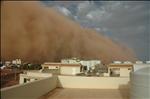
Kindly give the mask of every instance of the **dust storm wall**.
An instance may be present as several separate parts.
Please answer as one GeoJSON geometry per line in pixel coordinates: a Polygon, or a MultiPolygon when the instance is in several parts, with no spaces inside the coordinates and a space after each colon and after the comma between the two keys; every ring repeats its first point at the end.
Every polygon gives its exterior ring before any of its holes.
{"type": "Polygon", "coordinates": [[[3,1],[1,5],[1,59],[4,60],[8,60],[18,58],[20,58],[26,61],[36,62],[53,61],[58,61],[62,58],[78,57],[80,58],[91,59],[95,58],[100,59],[104,62],[107,63],[112,61],[113,60],[128,60],[133,61],[136,59],[134,54],[130,48],[125,47],[120,44],[114,42],[110,39],[93,30],[87,28],[83,28],[77,23],[62,15],[56,11],[52,8],[50,8],[46,7],[39,2],[33,1],[29,2],[17,1],[3,1]]]}

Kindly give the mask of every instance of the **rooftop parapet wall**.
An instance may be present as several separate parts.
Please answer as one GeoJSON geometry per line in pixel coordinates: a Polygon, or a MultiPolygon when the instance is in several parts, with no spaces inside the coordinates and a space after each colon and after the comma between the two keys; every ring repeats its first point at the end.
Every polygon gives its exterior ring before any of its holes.
{"type": "Polygon", "coordinates": [[[2,89],[1,90],[1,99],[37,99],[41,96],[56,88],[56,87],[69,88],[79,88],[96,89],[113,89],[128,88],[129,81],[129,77],[93,77],[75,76],[61,76],[63,75],[56,77],[58,76],[47,77],[40,80],[35,81],[23,84],[10,87],[2,89]]]}
{"type": "Polygon", "coordinates": [[[75,76],[58,76],[58,87],[67,88],[80,88],[95,89],[113,89],[128,88],[129,86],[129,77],[91,77],[75,76]]]}
{"type": "Polygon", "coordinates": [[[23,84],[10,87],[2,89],[1,90],[1,99],[36,99],[52,90],[56,88],[57,86],[57,78],[58,77],[55,76],[51,77],[43,78],[43,79],[28,83],[23,84]]]}

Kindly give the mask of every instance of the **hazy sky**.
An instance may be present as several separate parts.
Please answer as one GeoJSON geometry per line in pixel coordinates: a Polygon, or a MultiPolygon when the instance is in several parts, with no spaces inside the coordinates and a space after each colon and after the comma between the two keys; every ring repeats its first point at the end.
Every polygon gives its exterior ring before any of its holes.
{"type": "Polygon", "coordinates": [[[146,60],[150,60],[150,10],[150,2],[146,1],[100,1],[50,1],[43,1],[43,3],[47,6],[52,6],[62,13],[63,14],[67,16],[73,20],[81,24],[81,26],[86,27],[92,28],[105,35],[111,38],[115,41],[120,42],[123,44],[128,46],[134,50],[138,58],[145,61],[146,60]]]}

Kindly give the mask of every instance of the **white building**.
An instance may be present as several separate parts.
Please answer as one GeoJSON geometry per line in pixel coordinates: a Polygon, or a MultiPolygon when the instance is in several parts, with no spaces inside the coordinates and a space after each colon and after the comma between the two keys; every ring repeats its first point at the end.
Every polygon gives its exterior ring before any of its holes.
{"type": "Polygon", "coordinates": [[[122,63],[127,64],[131,64],[133,63],[129,61],[125,61],[122,63]]]}
{"type": "Polygon", "coordinates": [[[123,62],[119,61],[113,61],[114,64],[121,64],[123,62]]]}
{"type": "Polygon", "coordinates": [[[80,63],[80,59],[76,58],[71,58],[69,59],[63,59],[62,58],[61,63],[68,64],[75,64],[80,63]]]}
{"type": "Polygon", "coordinates": [[[99,60],[81,60],[76,58],[72,58],[70,59],[63,59],[62,58],[61,63],[68,64],[81,64],[83,66],[87,66],[88,71],[91,66],[91,68],[98,64],[101,64],[101,61],[99,60]]]}
{"type": "Polygon", "coordinates": [[[19,65],[21,65],[22,61],[21,63],[21,59],[14,59],[16,60],[12,60],[12,64],[19,65]]]}
{"type": "Polygon", "coordinates": [[[11,61],[5,61],[5,66],[9,66],[11,63],[11,61]]]}
{"type": "Polygon", "coordinates": [[[150,61],[146,61],[146,64],[150,64],[150,61]]]}
{"type": "Polygon", "coordinates": [[[2,69],[6,68],[6,66],[4,65],[0,67],[2,69]]]}
{"type": "Polygon", "coordinates": [[[81,65],[86,66],[87,66],[88,71],[90,67],[91,68],[95,67],[95,65],[100,64],[101,64],[101,61],[99,60],[82,60],[80,61],[81,65]]]}
{"type": "Polygon", "coordinates": [[[143,68],[148,67],[150,66],[150,63],[148,62],[144,63],[135,63],[133,66],[133,71],[136,71],[143,68]]]}
{"type": "Polygon", "coordinates": [[[139,64],[143,64],[143,61],[137,61],[134,63],[139,64]]]}

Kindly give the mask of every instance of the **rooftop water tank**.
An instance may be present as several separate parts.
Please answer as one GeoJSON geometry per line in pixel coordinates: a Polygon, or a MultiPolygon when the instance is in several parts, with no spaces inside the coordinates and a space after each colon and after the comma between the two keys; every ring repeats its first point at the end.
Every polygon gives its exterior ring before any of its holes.
{"type": "Polygon", "coordinates": [[[150,64],[150,61],[146,61],[147,64],[150,64]]]}
{"type": "Polygon", "coordinates": [[[131,79],[131,86],[130,95],[130,99],[150,99],[150,66],[143,66],[143,68],[139,68],[138,70],[131,72],[130,81],[131,79]]]}

